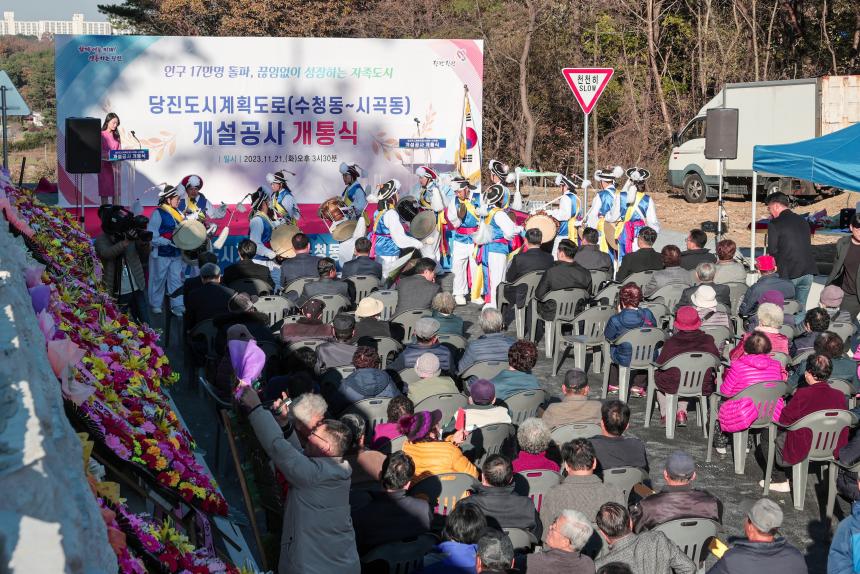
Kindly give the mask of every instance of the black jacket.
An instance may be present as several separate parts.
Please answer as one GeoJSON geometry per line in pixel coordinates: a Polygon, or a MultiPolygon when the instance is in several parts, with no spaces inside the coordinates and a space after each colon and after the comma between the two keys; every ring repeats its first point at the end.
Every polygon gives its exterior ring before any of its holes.
{"type": "Polygon", "coordinates": [[[390,337],[392,336],[389,322],[371,318],[363,318],[356,323],[355,334],[355,338],[358,339],[362,337],[374,337],[379,336],[390,337]]]}
{"type": "Polygon", "coordinates": [[[577,250],[574,261],[588,270],[597,270],[605,272],[611,276],[613,268],[612,258],[608,254],[603,252],[595,245],[583,245],[577,250]]]}
{"type": "Polygon", "coordinates": [[[404,490],[389,492],[370,492],[366,504],[353,508],[352,521],[356,536],[356,544],[360,553],[379,545],[391,542],[395,542],[420,535],[429,531],[433,515],[432,509],[426,500],[408,496],[404,490]]]}
{"type": "Polygon", "coordinates": [[[189,330],[202,321],[212,318],[227,312],[227,305],[230,299],[236,292],[218,283],[208,283],[193,291],[185,300],[186,311],[185,316],[185,324],[189,330]]]}
{"type": "Polygon", "coordinates": [[[268,342],[275,343],[275,336],[273,335],[269,326],[269,319],[268,315],[254,311],[244,313],[224,313],[214,318],[214,324],[218,331],[215,341],[216,352],[223,355],[226,351],[227,341],[226,332],[230,327],[236,324],[242,324],[247,328],[254,339],[258,342],[268,342]]]}
{"type": "Polygon", "coordinates": [[[306,284],[301,294],[296,302],[300,306],[313,296],[335,294],[344,296],[350,303],[354,303],[354,287],[351,283],[344,281],[326,277],[306,284]]]}
{"type": "MultiPolygon", "coordinates": [[[[574,288],[589,290],[591,286],[591,276],[588,270],[577,263],[571,263],[559,261],[547,270],[535,290],[535,298],[540,300],[549,292],[561,289],[574,288]]],[[[544,303],[538,303],[538,311],[541,317],[548,320],[555,318],[556,306],[554,300],[544,303]]]]}
{"type": "Polygon", "coordinates": [[[660,492],[643,499],[630,507],[630,516],[634,523],[634,531],[638,533],[644,530],[650,530],[669,521],[681,518],[707,518],[722,523],[723,507],[722,502],[707,491],[694,489],[689,485],[675,486],[667,485],[660,492]]]}
{"type": "Polygon", "coordinates": [[[420,275],[411,275],[413,276],[404,277],[397,283],[398,301],[395,311],[395,315],[407,310],[422,309],[430,309],[433,297],[441,291],[441,287],[438,283],[429,281],[424,277],[420,275]]]}
{"type": "Polygon", "coordinates": [[[374,276],[381,280],[382,276],[382,264],[367,256],[359,256],[345,263],[342,269],[342,278],[345,279],[349,277],[360,275],[365,275],[374,276]]]}
{"type": "Polygon", "coordinates": [[[784,538],[780,537],[769,543],[759,542],[751,542],[747,539],[738,540],[734,544],[713,567],[708,570],[708,574],[760,574],[766,572],[773,572],[781,574],[805,574],[809,571],[803,555],[799,550],[789,543],[784,538]]]}
{"type": "Polygon", "coordinates": [[[462,499],[460,503],[474,504],[482,510],[487,519],[488,526],[500,530],[506,528],[516,528],[530,532],[540,541],[542,534],[542,524],[538,513],[533,502],[529,497],[515,494],[513,485],[504,487],[493,487],[481,485],[477,485],[472,488],[472,496],[462,499]]]}
{"type": "MultiPolygon", "coordinates": [[[[505,277],[505,283],[513,283],[527,273],[534,271],[547,270],[554,264],[554,260],[551,254],[546,252],[539,248],[531,248],[526,251],[519,253],[512,258],[505,277]]],[[[523,285],[516,288],[508,286],[504,287],[504,295],[507,300],[515,303],[516,307],[523,307],[526,303],[525,298],[528,290],[527,286],[523,285]]]]}
{"type": "Polygon", "coordinates": [[[818,271],[811,245],[811,234],[809,225],[803,217],[789,210],[784,210],[779,216],[771,220],[768,226],[767,253],[773,255],[776,260],[777,270],[780,276],[786,279],[796,279],[805,275],[815,275],[818,271]]]}
{"type": "Polygon", "coordinates": [[[285,259],[281,266],[281,270],[280,283],[282,287],[287,285],[296,279],[306,277],[317,278],[319,275],[317,265],[320,258],[309,253],[301,253],[292,258],[285,259]]]}
{"type": "Polygon", "coordinates": [[[628,254],[623,257],[621,264],[616,274],[616,280],[621,282],[631,274],[642,271],[660,270],[664,267],[661,254],[652,248],[642,248],[637,251],[628,254]]]}
{"type": "Polygon", "coordinates": [[[683,251],[681,254],[680,263],[680,267],[689,270],[694,270],[699,263],[707,262],[716,263],[716,258],[715,254],[704,248],[700,249],[696,249],[683,251]]]}
{"type": "MultiPolygon", "coordinates": [[[[850,236],[840,238],[836,244],[836,258],[830,274],[827,280],[827,285],[834,284],[841,286],[844,269],[845,259],[851,244],[852,238],[850,236]]],[[[859,292],[856,297],[860,301],[860,293],[859,292]]]]}
{"type": "Polygon", "coordinates": [[[715,290],[717,302],[722,305],[729,311],[731,308],[730,289],[728,285],[724,284],[716,284],[712,282],[707,283],[700,283],[687,288],[683,291],[681,296],[675,309],[676,310],[682,306],[691,305],[691,298],[693,294],[701,285],[707,285],[711,287],[715,290]]]}
{"type": "Polygon", "coordinates": [[[266,282],[270,287],[274,288],[274,284],[269,269],[265,266],[256,263],[252,260],[240,260],[226,268],[222,277],[222,283],[228,285],[234,281],[246,278],[257,279],[266,282]]]}

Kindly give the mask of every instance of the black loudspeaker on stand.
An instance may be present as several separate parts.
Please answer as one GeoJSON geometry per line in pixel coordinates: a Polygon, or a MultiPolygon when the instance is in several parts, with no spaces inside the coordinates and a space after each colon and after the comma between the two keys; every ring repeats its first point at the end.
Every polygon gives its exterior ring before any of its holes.
{"type": "Polygon", "coordinates": [[[720,242],[723,231],[723,224],[726,218],[723,202],[724,163],[726,159],[736,159],[738,143],[738,124],[739,110],[735,108],[716,108],[707,110],[706,114],[706,138],[704,155],[706,159],[716,159],[720,160],[717,227],[715,242],[720,242]]]}
{"type": "Polygon", "coordinates": [[[67,173],[74,175],[75,194],[79,220],[83,222],[83,208],[84,199],[83,184],[83,174],[99,174],[101,166],[101,124],[98,118],[73,118],[66,118],[65,129],[65,168],[67,173]]]}

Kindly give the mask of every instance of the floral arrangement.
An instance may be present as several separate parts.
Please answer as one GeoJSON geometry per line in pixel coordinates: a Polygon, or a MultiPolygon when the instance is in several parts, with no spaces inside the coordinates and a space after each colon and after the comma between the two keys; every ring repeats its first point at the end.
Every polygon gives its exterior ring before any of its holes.
{"type": "Polygon", "coordinates": [[[26,279],[37,317],[47,345],[49,360],[62,386],[64,396],[74,403],[96,432],[97,437],[120,458],[146,468],[163,487],[174,491],[185,501],[208,513],[225,515],[228,507],[213,479],[195,459],[193,438],[179,421],[161,387],[178,381],[179,373],[173,373],[162,349],[157,345],[158,334],[145,325],[139,325],[121,312],[101,284],[102,269],[89,237],[67,211],[42,204],[30,194],[16,189],[5,174],[0,174],[0,204],[9,221],[29,238],[29,246],[46,265],[28,271],[26,279]]]}

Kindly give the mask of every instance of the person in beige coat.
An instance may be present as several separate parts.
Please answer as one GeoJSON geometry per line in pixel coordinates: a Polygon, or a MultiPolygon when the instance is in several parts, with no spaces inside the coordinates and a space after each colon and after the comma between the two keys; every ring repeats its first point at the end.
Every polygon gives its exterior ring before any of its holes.
{"type": "MultiPolygon", "coordinates": [[[[340,421],[327,419],[322,421],[309,435],[303,452],[292,445],[284,436],[284,432],[273,414],[263,407],[257,393],[247,386],[240,398],[242,404],[249,409],[249,420],[262,447],[290,485],[284,507],[283,529],[278,574],[359,574],[361,569],[356,547],[354,531],[350,513],[349,496],[351,481],[350,465],[342,458],[352,442],[350,429],[340,421]]],[[[273,407],[279,418],[285,421],[288,407],[277,400],[273,407]]]]}

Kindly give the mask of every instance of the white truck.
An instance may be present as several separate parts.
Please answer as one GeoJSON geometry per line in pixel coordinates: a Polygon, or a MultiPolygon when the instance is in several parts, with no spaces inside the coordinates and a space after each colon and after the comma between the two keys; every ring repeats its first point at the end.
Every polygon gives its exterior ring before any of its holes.
{"type": "MultiPolygon", "coordinates": [[[[725,160],[724,183],[723,194],[744,195],[751,193],[752,179],[753,146],[796,142],[824,135],[851,125],[860,121],[860,75],[791,80],[728,84],[700,110],[696,117],[689,121],[684,128],[673,136],[673,147],[670,155],[668,172],[669,182],[672,187],[682,189],[687,202],[699,203],[718,195],[720,160],[705,159],[706,111],[713,108],[735,108],[739,109],[737,159],[725,160]]],[[[816,189],[807,182],[798,183],[761,173],[758,179],[760,195],[779,190],[797,195],[816,195],[816,189]]]]}

